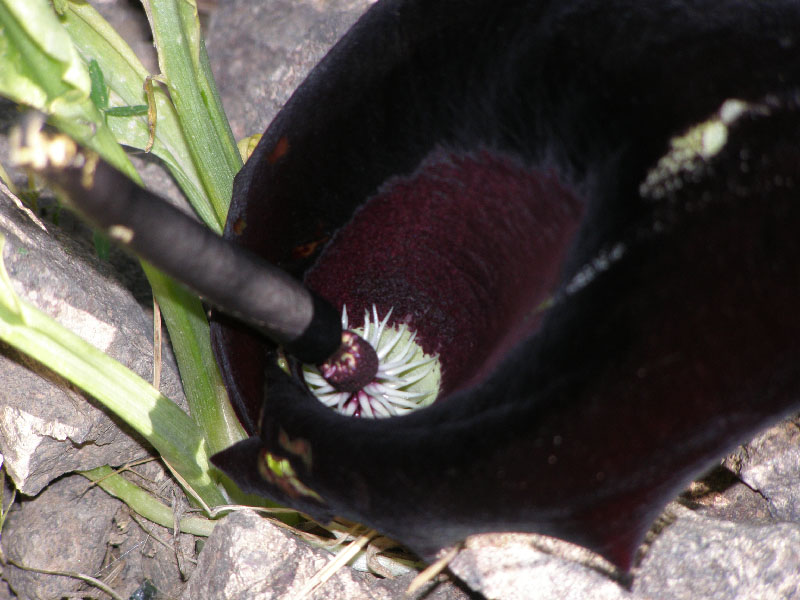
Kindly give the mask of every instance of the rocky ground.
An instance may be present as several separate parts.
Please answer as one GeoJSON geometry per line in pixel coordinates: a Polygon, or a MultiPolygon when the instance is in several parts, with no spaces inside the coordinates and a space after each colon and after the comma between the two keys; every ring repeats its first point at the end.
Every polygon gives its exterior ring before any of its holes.
{"type": "MultiPolygon", "coordinates": [[[[206,541],[154,525],[72,472],[105,464],[119,465],[149,457],[149,448],[91,401],[30,360],[0,346],[0,450],[9,479],[4,486],[7,505],[12,485],[19,490],[2,533],[3,566],[0,598],[106,597],[74,576],[47,575],[19,567],[88,574],[106,582],[121,598],[294,598],[332,556],[250,511],[227,516],[206,541]]],[[[745,599],[800,598],[800,430],[793,420],[765,432],[725,461],[725,465],[670,506],[655,530],[630,579],[620,582],[600,562],[567,545],[528,535],[475,536],[457,555],[446,574],[415,595],[419,598],[578,599],[745,599]]],[[[0,196],[0,230],[8,240],[3,258],[20,294],[149,380],[152,368],[152,328],[147,291],[137,266],[119,252],[103,263],[95,258],[86,230],[67,214],[44,211],[47,234],[4,198],[0,196]]],[[[262,131],[305,74],[369,4],[369,0],[220,0],[208,18],[208,49],[236,138],[262,131]]],[[[390,579],[344,567],[311,598],[401,598],[413,574],[390,579]]],[[[142,54],[151,52],[138,5],[121,0],[96,2],[142,54]]],[[[182,492],[155,460],[133,467],[137,481],[180,511],[188,506],[182,492]]],[[[179,402],[183,393],[167,345],[161,391],[179,402]]],[[[145,165],[147,184],[175,195],[174,185],[152,165],[145,165]]],[[[17,116],[15,108],[0,104],[0,126],[4,133],[17,116]]],[[[0,163],[7,164],[7,146],[4,136],[0,137],[0,163]]]]}

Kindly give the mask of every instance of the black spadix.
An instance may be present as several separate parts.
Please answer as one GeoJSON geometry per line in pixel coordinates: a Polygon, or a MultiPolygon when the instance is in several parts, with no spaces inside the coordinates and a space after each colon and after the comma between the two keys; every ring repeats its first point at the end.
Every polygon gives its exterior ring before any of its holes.
{"type": "Polygon", "coordinates": [[[304,362],[321,363],[338,351],[342,341],[339,313],[299,281],[240,246],[223,239],[165,200],[137,185],[91,152],[81,148],[64,135],[50,135],[42,129],[43,123],[39,115],[31,114],[17,131],[16,152],[23,166],[32,168],[63,192],[62,197],[93,226],[133,253],[180,281],[216,307],[245,322],[249,327],[277,343],[304,362]]]}
{"type": "Polygon", "coordinates": [[[442,360],[442,389],[435,404],[406,416],[375,421],[345,417],[320,404],[300,379],[276,368],[276,350],[244,329],[221,322],[212,325],[216,351],[234,402],[255,436],[213,457],[214,462],[245,489],[287,504],[322,520],[338,515],[373,526],[429,557],[446,544],[486,531],[533,531],[587,546],[626,570],[654,517],[690,480],[760,429],[798,408],[800,385],[800,205],[795,188],[799,172],[800,4],[794,1],[618,0],[459,1],[384,0],[377,2],[309,76],[269,128],[238,178],[225,235],[301,279],[325,300],[357,317],[372,306],[416,331],[421,346],[442,360]],[[290,473],[268,468],[277,459],[291,466],[290,473]]]}

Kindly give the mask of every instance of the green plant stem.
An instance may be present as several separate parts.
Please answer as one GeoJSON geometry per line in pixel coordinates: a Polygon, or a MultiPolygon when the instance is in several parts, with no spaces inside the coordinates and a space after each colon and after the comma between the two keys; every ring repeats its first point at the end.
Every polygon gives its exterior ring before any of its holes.
{"type": "MultiPolygon", "coordinates": [[[[210,344],[209,328],[201,302],[183,287],[148,264],[143,263],[143,268],[164,316],[175,353],[191,414],[203,430],[211,452],[217,452],[247,437],[230,405],[210,344]]],[[[107,83],[128,105],[146,100],[142,85],[148,73],[127,45],[101,16],[88,5],[70,2],[63,20],[79,51],[87,59],[95,59],[108,78],[107,83]]],[[[158,89],[154,92],[158,103],[158,123],[154,152],[165,160],[195,209],[207,225],[221,233],[227,209],[212,201],[194,185],[200,185],[198,171],[191,159],[175,110],[162,90],[158,89]]],[[[144,119],[139,119],[140,148],[147,137],[147,127],[144,119]]],[[[167,46],[166,53],[186,52],[185,46],[167,46]]],[[[139,174],[128,172],[130,176],[141,185],[139,174]]],[[[217,118],[227,123],[219,108],[217,118]]],[[[183,85],[194,92],[201,88],[183,85]]],[[[172,22],[172,28],[180,33],[180,28],[172,22]]],[[[109,118],[112,128],[117,119],[109,118]]],[[[211,152],[199,152],[204,157],[211,152]]],[[[124,138],[129,144],[135,140],[124,138]]]]}
{"type": "Polygon", "coordinates": [[[143,267],[159,303],[164,318],[169,324],[170,337],[176,356],[191,414],[204,433],[211,454],[216,453],[247,437],[231,406],[215,359],[211,350],[209,328],[203,307],[199,299],[179,284],[143,261],[143,267]]]}
{"type": "MultiPolygon", "coordinates": [[[[108,493],[123,501],[134,511],[148,520],[167,528],[172,529],[174,525],[174,514],[171,508],[161,502],[150,493],[126,479],[107,466],[103,466],[79,473],[96,484],[108,493]]],[[[185,533],[207,537],[211,532],[216,524],[214,521],[200,517],[184,517],[179,520],[180,530],[185,533]]]]}
{"type": "Polygon", "coordinates": [[[214,81],[211,75],[198,21],[196,5],[191,0],[149,0],[146,4],[158,52],[160,67],[179,117],[193,159],[221,224],[225,222],[232,192],[233,178],[242,165],[236,144],[224,113],[214,81]]]}
{"type": "MultiPolygon", "coordinates": [[[[148,102],[143,88],[146,78],[150,75],[128,45],[102,16],[88,4],[70,2],[62,19],[63,24],[86,63],[95,60],[105,77],[105,82],[112,92],[111,99],[125,106],[139,105],[148,102]]],[[[222,223],[205,193],[202,183],[183,135],[175,109],[164,90],[155,85],[153,96],[157,117],[156,135],[152,153],[161,159],[174,177],[194,209],[206,225],[218,233],[222,231],[222,223]]],[[[107,115],[106,121],[119,142],[135,148],[145,149],[149,138],[147,116],[119,118],[107,115]]]]}

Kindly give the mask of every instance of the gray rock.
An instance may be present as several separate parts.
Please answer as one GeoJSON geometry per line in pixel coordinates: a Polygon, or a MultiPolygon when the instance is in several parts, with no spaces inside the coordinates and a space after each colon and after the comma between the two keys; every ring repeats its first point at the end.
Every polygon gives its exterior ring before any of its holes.
{"type": "Polygon", "coordinates": [[[500,534],[473,536],[450,565],[451,572],[490,599],[507,600],[535,598],[539,600],[583,599],[636,600],[687,600],[699,598],[706,600],[800,599],[800,524],[769,521],[735,521],[711,517],[673,502],[662,521],[667,523],[656,532],[641,562],[632,572],[632,586],[629,590],[616,580],[611,567],[582,549],[541,536],[522,534],[500,534]]]}
{"type": "MultiPolygon", "coordinates": [[[[180,533],[176,545],[172,532],[132,514],[127,506],[91,484],[82,476],[72,475],[52,483],[35,498],[23,499],[14,505],[2,533],[3,548],[8,558],[25,567],[82,573],[100,579],[123,597],[128,597],[147,579],[164,598],[175,598],[194,569],[196,537],[180,533]]],[[[88,586],[77,579],[43,574],[18,568],[9,564],[3,574],[20,598],[53,598],[88,586]]],[[[148,487],[153,494],[169,505],[172,501],[172,491],[182,494],[157,462],[150,462],[134,468],[138,475],[135,481],[148,487]]]]}
{"type": "Polygon", "coordinates": [[[704,478],[691,484],[686,492],[682,495],[682,499],[687,507],[692,507],[705,516],[722,520],[752,522],[770,522],[774,520],[767,501],[762,495],[742,482],[738,475],[724,466],[720,466],[704,478]]]}
{"type": "MultiPolygon", "coordinates": [[[[126,287],[116,279],[114,271],[95,257],[90,247],[50,225],[48,234],[44,232],[4,197],[0,203],[0,229],[6,238],[4,261],[17,293],[93,345],[107,353],[146,379],[152,378],[152,320],[126,287]]],[[[33,360],[4,347],[0,361],[0,448],[7,471],[21,492],[34,495],[55,478],[67,472],[92,468],[105,464],[119,465],[146,455],[147,451],[136,437],[129,434],[116,418],[110,416],[89,399],[33,360]]],[[[161,390],[172,399],[182,400],[182,388],[169,350],[165,348],[161,390]]]]}
{"type": "MultiPolygon", "coordinates": [[[[228,515],[214,530],[200,554],[197,567],[181,596],[184,600],[200,598],[263,600],[296,600],[307,587],[311,579],[334,558],[332,554],[309,544],[252,511],[247,510],[228,515]]],[[[337,600],[345,598],[370,598],[376,600],[389,600],[400,597],[410,581],[407,577],[397,582],[379,580],[373,576],[344,567],[307,597],[316,600],[337,600]]],[[[463,600],[468,596],[451,586],[435,585],[433,590],[424,589],[410,598],[426,598],[430,600],[463,600]]]]}
{"type": "Polygon", "coordinates": [[[158,70],[157,55],[148,23],[142,16],[140,8],[130,3],[119,0],[93,0],[91,4],[112,26],[117,32],[131,47],[139,59],[151,74],[157,74],[158,70]]]}
{"type": "Polygon", "coordinates": [[[463,548],[449,566],[450,570],[473,589],[480,591],[487,599],[524,600],[534,598],[542,600],[628,600],[634,597],[600,569],[609,568],[586,550],[542,536],[526,534],[486,534],[469,537],[463,548]]]}
{"type": "Polygon", "coordinates": [[[736,465],[738,473],[744,483],[757,492],[766,500],[771,515],[776,519],[800,523],[800,429],[796,421],[787,421],[764,432],[742,448],[738,455],[740,462],[736,465]]]}
{"type": "MultiPolygon", "coordinates": [[[[20,566],[55,571],[78,572],[92,576],[99,574],[106,549],[104,545],[93,541],[107,539],[113,525],[111,516],[120,503],[100,489],[90,486],[90,482],[81,476],[74,475],[55,482],[44,490],[36,502],[22,501],[11,511],[3,531],[3,547],[7,557],[20,566]]],[[[76,578],[36,573],[7,564],[3,574],[13,591],[21,598],[33,600],[48,600],[81,589],[84,583],[76,578]]]]}
{"type": "Polygon", "coordinates": [[[235,0],[221,3],[211,19],[206,41],[212,67],[234,135],[237,140],[253,134],[262,133],[275,115],[310,70],[349,27],[376,0],[272,0],[268,1],[235,0]]]}
{"type": "Polygon", "coordinates": [[[0,581],[0,600],[13,600],[17,597],[11,590],[6,581],[2,580],[4,581],[0,581]]]}
{"type": "Polygon", "coordinates": [[[753,524],[725,521],[707,518],[687,510],[682,512],[679,519],[663,530],[653,543],[635,579],[633,588],[636,596],[670,600],[701,598],[708,600],[760,600],[800,598],[800,525],[795,523],[753,524]]]}
{"type": "MultiPolygon", "coordinates": [[[[179,533],[177,542],[171,530],[152,523],[135,514],[125,505],[120,503],[119,508],[112,515],[114,527],[104,542],[108,550],[108,557],[99,575],[106,576],[112,575],[111,584],[114,590],[123,597],[128,598],[146,579],[158,592],[158,598],[177,598],[196,565],[196,536],[179,533]]],[[[134,468],[141,476],[133,480],[144,485],[167,505],[177,501],[176,507],[179,512],[187,508],[182,492],[158,462],[151,462],[134,468]]]]}

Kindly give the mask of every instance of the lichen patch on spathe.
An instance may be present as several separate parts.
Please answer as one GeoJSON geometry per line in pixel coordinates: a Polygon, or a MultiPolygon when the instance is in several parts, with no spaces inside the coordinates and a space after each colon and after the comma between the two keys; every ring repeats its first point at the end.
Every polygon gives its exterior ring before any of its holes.
{"type": "Polygon", "coordinates": [[[685,180],[701,176],[707,162],[723,149],[728,139],[728,127],[752,107],[747,102],[736,99],[727,99],[711,118],[693,126],[681,135],[670,139],[670,150],[661,157],[654,168],[649,171],[639,190],[642,196],[654,199],[660,199],[681,188],[685,180]]]}

